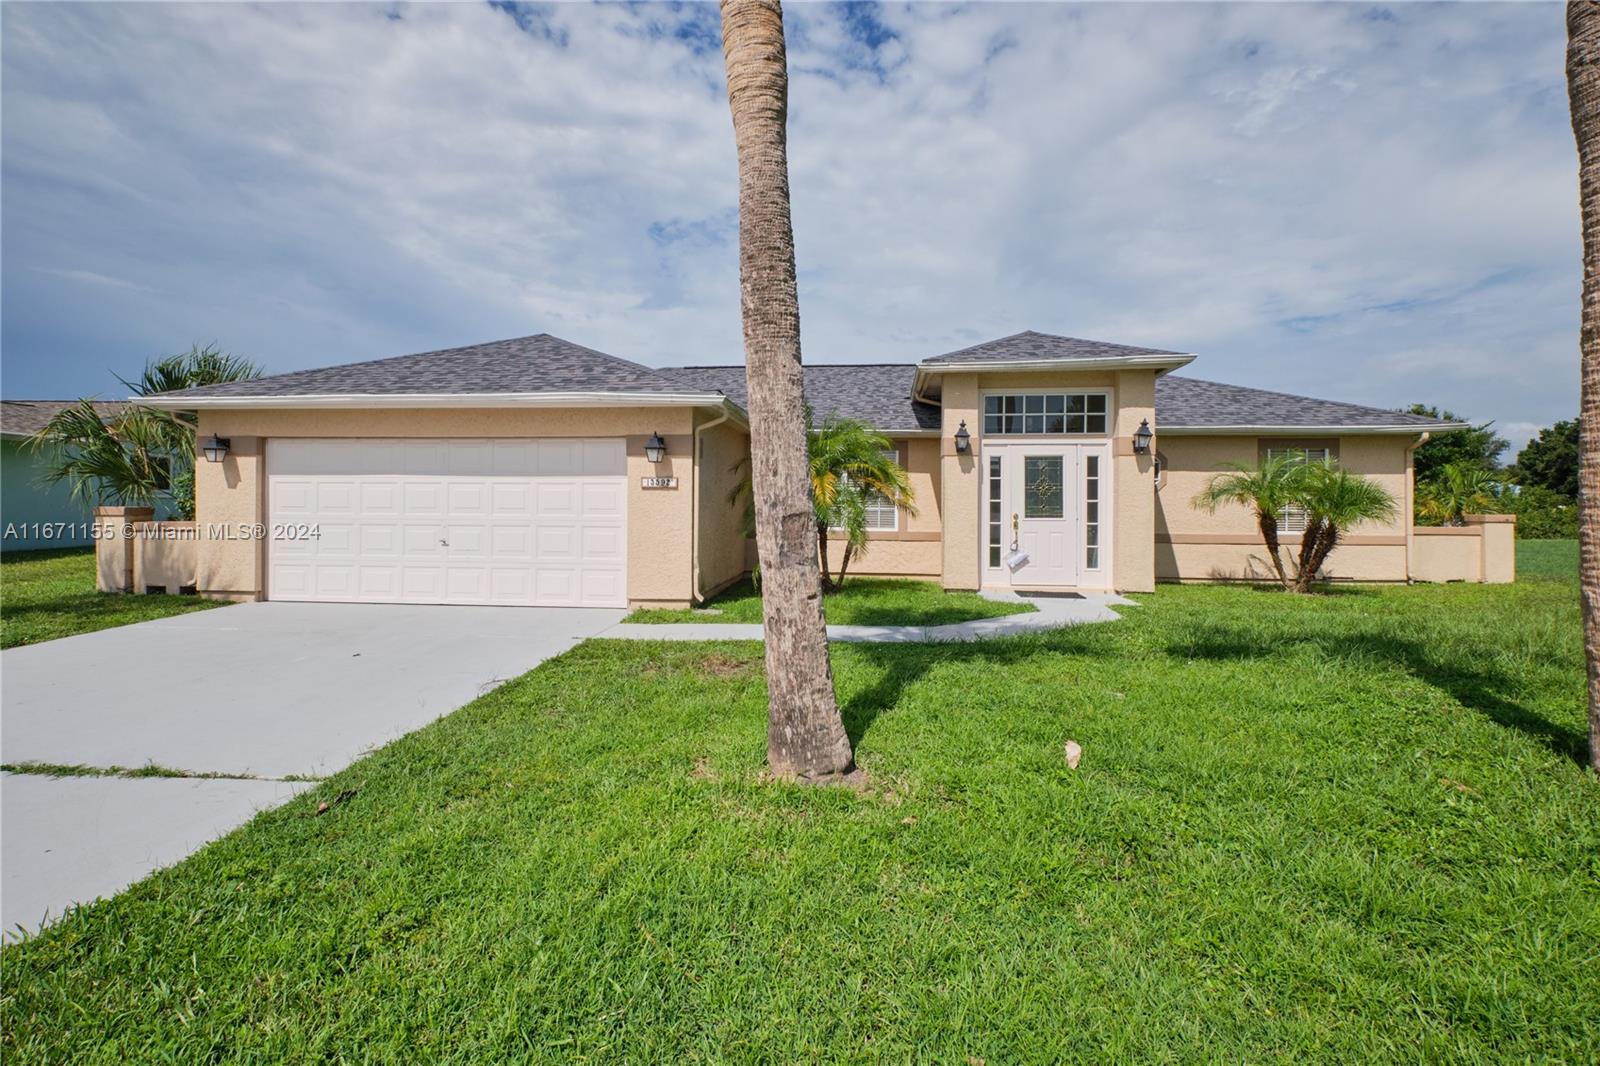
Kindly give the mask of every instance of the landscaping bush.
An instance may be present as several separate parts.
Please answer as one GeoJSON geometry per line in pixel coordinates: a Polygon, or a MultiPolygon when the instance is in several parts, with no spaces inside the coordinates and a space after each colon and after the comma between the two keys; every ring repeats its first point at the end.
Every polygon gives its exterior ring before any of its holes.
{"type": "Polygon", "coordinates": [[[1517,515],[1517,534],[1522,539],[1572,539],[1578,535],[1578,508],[1574,500],[1548,489],[1536,486],[1523,486],[1518,492],[1502,501],[1507,504],[1506,510],[1517,515]]]}

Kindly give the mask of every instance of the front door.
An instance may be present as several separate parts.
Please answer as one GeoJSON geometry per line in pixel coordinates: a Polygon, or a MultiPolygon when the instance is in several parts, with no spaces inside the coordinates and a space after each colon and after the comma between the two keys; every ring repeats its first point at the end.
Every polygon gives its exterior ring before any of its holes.
{"type": "Polygon", "coordinates": [[[1005,559],[1012,586],[1072,586],[1078,584],[1079,532],[1078,495],[1072,488],[1080,483],[1080,449],[1075,445],[1022,445],[1007,449],[1009,513],[1014,548],[1005,559]]]}

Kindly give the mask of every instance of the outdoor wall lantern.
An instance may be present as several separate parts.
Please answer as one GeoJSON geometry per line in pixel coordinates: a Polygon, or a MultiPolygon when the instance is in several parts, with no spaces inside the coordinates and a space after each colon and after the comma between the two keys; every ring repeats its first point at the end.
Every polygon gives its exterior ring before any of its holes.
{"type": "Polygon", "coordinates": [[[224,460],[228,453],[231,443],[230,439],[212,435],[204,442],[203,449],[206,460],[212,463],[219,463],[224,460]]]}
{"type": "Polygon", "coordinates": [[[962,420],[954,437],[955,448],[958,454],[966,454],[970,452],[971,444],[971,437],[964,420],[962,420]]]}
{"type": "Polygon", "coordinates": [[[667,451],[666,442],[660,437],[659,433],[653,433],[645,444],[645,453],[649,463],[658,464],[663,460],[667,451]]]}
{"type": "Polygon", "coordinates": [[[1146,419],[1141,421],[1141,425],[1133,436],[1133,449],[1136,454],[1145,454],[1149,452],[1153,434],[1146,419]]]}

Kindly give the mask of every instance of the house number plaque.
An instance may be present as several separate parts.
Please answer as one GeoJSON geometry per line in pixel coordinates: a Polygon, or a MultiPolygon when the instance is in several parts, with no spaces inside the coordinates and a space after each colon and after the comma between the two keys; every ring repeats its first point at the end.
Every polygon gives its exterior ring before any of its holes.
{"type": "Polygon", "coordinates": [[[676,489],[678,485],[678,477],[642,477],[641,482],[641,488],[646,490],[657,489],[676,489]]]}

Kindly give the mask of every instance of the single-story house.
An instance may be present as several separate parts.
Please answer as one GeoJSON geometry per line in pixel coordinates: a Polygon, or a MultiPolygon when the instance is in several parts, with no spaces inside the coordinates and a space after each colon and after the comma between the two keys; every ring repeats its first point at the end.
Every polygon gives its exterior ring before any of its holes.
{"type": "MultiPolygon", "coordinates": [[[[73,498],[68,484],[49,482],[45,478],[48,457],[32,449],[28,440],[45,427],[56,414],[81,402],[76,400],[0,400],[0,550],[35,550],[91,544],[92,502],[73,498]]],[[[103,419],[112,418],[128,405],[122,401],[92,401],[103,419]]]]}
{"type": "MultiPolygon", "coordinates": [[[[285,600],[598,606],[683,605],[702,600],[748,572],[755,556],[730,497],[750,440],[742,365],[654,368],[541,335],[167,393],[140,402],[199,412],[199,435],[218,461],[197,463],[198,588],[207,595],[285,600]]],[[[1252,514],[1240,506],[1207,513],[1190,502],[1209,477],[1228,462],[1249,463],[1279,448],[1328,457],[1383,484],[1401,503],[1395,521],[1353,529],[1328,562],[1330,579],[1401,583],[1412,578],[1419,537],[1412,527],[1412,453],[1429,435],[1460,427],[1414,415],[1179,376],[1192,354],[1026,332],[910,363],[809,365],[805,393],[816,418],[863,418],[890,439],[915,491],[915,513],[877,506],[858,573],[926,578],[953,589],[1149,591],[1158,582],[1263,577],[1268,566],[1252,514]]]]}

